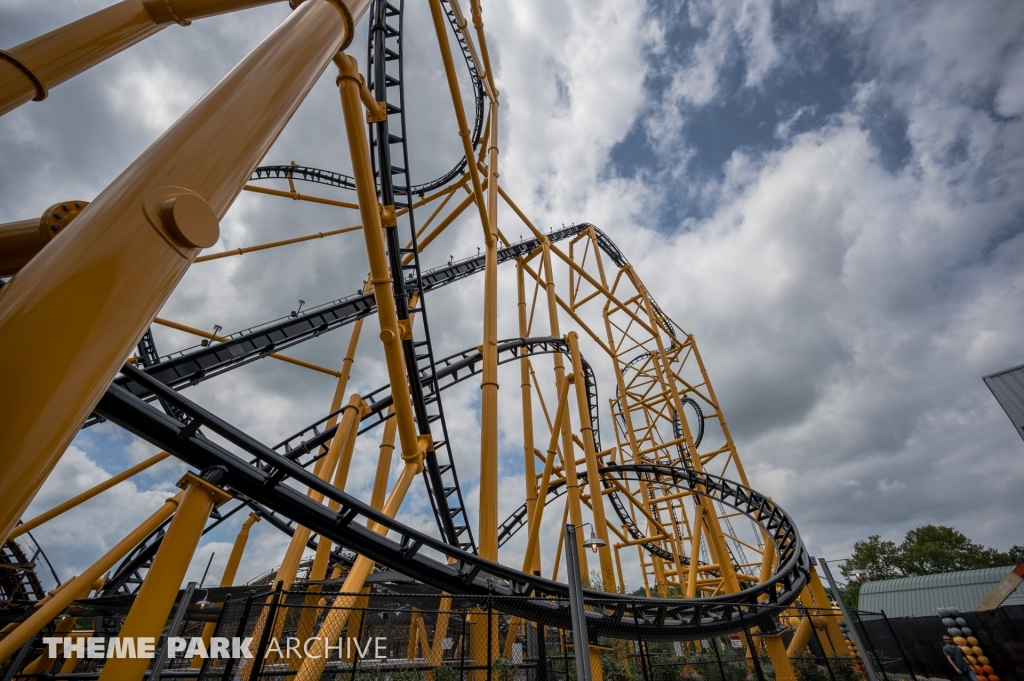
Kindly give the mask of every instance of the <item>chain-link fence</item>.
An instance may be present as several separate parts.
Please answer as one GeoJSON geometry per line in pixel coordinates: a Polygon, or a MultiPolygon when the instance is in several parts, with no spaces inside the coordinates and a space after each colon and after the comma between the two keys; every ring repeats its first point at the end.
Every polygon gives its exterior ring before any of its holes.
{"type": "MultiPolygon", "coordinates": [[[[164,663],[151,665],[149,678],[193,678],[209,681],[331,680],[340,681],[577,681],[574,632],[544,625],[545,613],[566,605],[561,601],[523,597],[470,598],[427,593],[342,593],[317,591],[315,585],[307,590],[282,591],[265,589],[241,592],[161,638],[156,650],[169,650],[164,663]]],[[[687,640],[672,641],[658,625],[661,620],[672,621],[671,607],[639,598],[631,600],[587,601],[591,676],[598,681],[867,681],[847,638],[839,610],[709,604],[690,609],[687,640]],[[608,633],[621,634],[623,622],[637,630],[635,639],[609,638],[608,633]]],[[[98,678],[104,659],[46,658],[40,643],[24,657],[8,678],[83,679],[98,678]]],[[[873,636],[875,623],[869,620],[861,625],[873,636]]],[[[109,639],[117,632],[104,632],[109,639]]]]}
{"type": "MultiPolygon", "coordinates": [[[[149,678],[189,678],[224,681],[290,680],[383,681],[576,681],[574,632],[544,624],[565,602],[550,599],[521,597],[470,598],[420,592],[335,593],[312,586],[304,590],[237,590],[203,612],[189,607],[185,622],[156,641],[156,661],[150,664],[149,678]]],[[[864,668],[838,610],[807,608],[685,603],[687,636],[673,641],[669,623],[680,621],[669,604],[638,599],[588,600],[587,630],[592,677],[603,681],[867,681],[864,668]],[[621,638],[624,624],[637,631],[633,638],[621,638]]],[[[57,619],[10,659],[0,663],[0,679],[98,679],[130,601],[114,600],[91,606],[93,615],[57,619]],[[65,649],[52,656],[42,637],[60,636],[65,649]],[[101,654],[88,654],[93,643],[101,654]]],[[[854,624],[879,681],[960,681],[941,651],[945,628],[940,617],[888,618],[885,614],[853,611],[854,624]]],[[[1024,681],[1024,606],[1007,606],[992,611],[961,614],[985,652],[986,681],[1024,681]]]]}

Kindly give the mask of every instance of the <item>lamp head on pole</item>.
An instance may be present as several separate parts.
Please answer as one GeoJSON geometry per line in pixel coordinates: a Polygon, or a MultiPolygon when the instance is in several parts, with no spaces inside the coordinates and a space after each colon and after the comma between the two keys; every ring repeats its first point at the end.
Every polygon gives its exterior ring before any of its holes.
{"type": "Polygon", "coordinates": [[[591,531],[590,537],[582,542],[583,548],[590,548],[596,555],[598,548],[606,546],[606,542],[600,538],[596,536],[593,528],[591,531]]]}

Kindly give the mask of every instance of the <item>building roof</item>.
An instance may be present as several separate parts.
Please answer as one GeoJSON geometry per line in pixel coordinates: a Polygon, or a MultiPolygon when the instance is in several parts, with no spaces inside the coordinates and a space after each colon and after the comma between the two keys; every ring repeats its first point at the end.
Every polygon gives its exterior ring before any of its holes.
{"type": "MultiPolygon", "coordinates": [[[[888,617],[911,617],[935,615],[939,607],[954,607],[962,611],[971,611],[1015,566],[1000,567],[864,582],[859,593],[858,609],[875,612],[884,611],[888,617]]],[[[1018,586],[1004,603],[1024,601],[1023,584],[1018,586]]]]}
{"type": "Polygon", "coordinates": [[[1013,423],[1019,435],[1024,439],[1024,364],[982,377],[984,381],[1013,423]]]}

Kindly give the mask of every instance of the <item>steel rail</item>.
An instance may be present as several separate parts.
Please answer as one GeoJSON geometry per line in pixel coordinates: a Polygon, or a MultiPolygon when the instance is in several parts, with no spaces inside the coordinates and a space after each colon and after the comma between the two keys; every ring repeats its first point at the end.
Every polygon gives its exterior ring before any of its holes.
{"type": "MultiPolygon", "coordinates": [[[[256,168],[249,180],[282,179],[297,180],[354,190],[355,183],[353,178],[342,173],[309,167],[292,165],[269,165],[256,168]]],[[[475,117],[471,140],[474,150],[478,147],[482,133],[485,95],[483,84],[479,76],[479,71],[454,11],[446,0],[442,0],[447,18],[462,52],[469,73],[474,95],[474,107],[475,117]]],[[[435,179],[416,185],[395,187],[396,193],[405,196],[411,205],[411,196],[420,196],[449,184],[463,173],[467,165],[467,160],[464,154],[459,161],[448,171],[435,179]]],[[[389,50],[385,57],[399,59],[399,53],[389,50]]]]}
{"type": "MultiPolygon", "coordinates": [[[[421,582],[452,594],[535,596],[496,603],[501,610],[552,626],[568,628],[571,623],[566,605],[549,597],[565,598],[566,585],[489,561],[408,526],[341,491],[129,364],[121,369],[126,376],[147,386],[160,399],[167,400],[190,419],[186,426],[119,386],[110,386],[97,409],[106,418],[167,451],[199,470],[221,469],[220,484],[282,514],[341,545],[351,547],[372,560],[404,574],[416,575],[421,582]],[[221,445],[194,433],[201,425],[263,463],[260,469],[221,445]],[[314,489],[340,506],[336,512],[289,485],[288,481],[314,489]],[[370,520],[395,533],[394,539],[378,535],[365,525],[370,520]],[[424,549],[440,555],[440,559],[427,555],[424,549]]],[[[584,592],[593,610],[587,614],[587,627],[600,628],[603,635],[624,639],[681,640],[738,630],[753,623],[769,625],[777,606],[793,603],[808,580],[809,558],[794,523],[778,505],[762,494],[731,481],[697,471],[649,465],[603,467],[602,475],[676,485],[735,508],[755,521],[775,543],[779,566],[771,578],[757,585],[732,594],[702,599],[637,599],[591,590],[584,592]]]]}

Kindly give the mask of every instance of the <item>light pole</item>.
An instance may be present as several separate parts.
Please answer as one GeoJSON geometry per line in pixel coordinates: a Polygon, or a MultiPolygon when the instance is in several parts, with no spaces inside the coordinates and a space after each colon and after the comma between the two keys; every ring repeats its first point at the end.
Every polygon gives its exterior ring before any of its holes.
{"type": "Polygon", "coordinates": [[[596,553],[597,549],[606,545],[605,541],[596,536],[591,523],[586,523],[579,525],[565,524],[564,541],[566,556],[567,579],[569,587],[569,595],[577,676],[577,681],[591,681],[591,675],[589,649],[589,640],[587,630],[579,559],[575,532],[580,528],[591,525],[591,536],[583,541],[583,546],[591,549],[596,553]]]}
{"type": "MultiPolygon", "coordinates": [[[[856,646],[870,681],[878,681],[876,672],[870,661],[865,647],[858,631],[851,618],[841,593],[836,584],[824,559],[818,557],[818,562],[831,588],[833,594],[846,622],[851,636],[856,646]]],[[[859,580],[863,571],[854,569],[853,574],[859,580]]]]}

